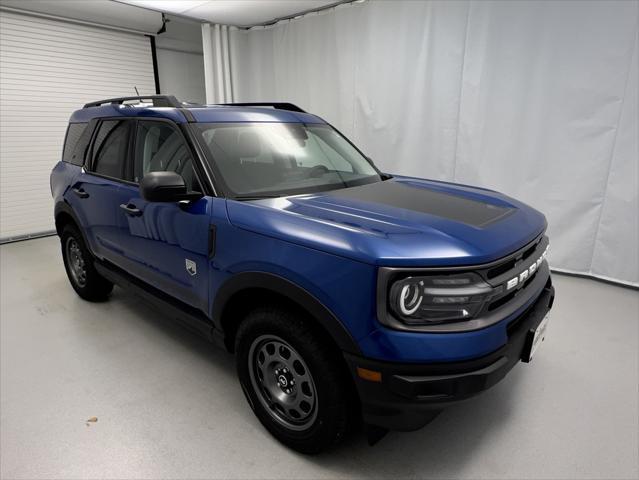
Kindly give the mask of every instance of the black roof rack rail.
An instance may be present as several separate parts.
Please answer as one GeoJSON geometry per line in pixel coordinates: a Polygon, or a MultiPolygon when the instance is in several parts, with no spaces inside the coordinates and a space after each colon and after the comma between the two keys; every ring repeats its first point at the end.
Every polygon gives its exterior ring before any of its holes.
{"type": "Polygon", "coordinates": [[[146,96],[140,96],[120,97],[101,100],[85,104],[83,108],[95,107],[107,104],[122,104],[127,101],[136,100],[150,100],[155,107],[168,107],[183,108],[184,106],[174,95],[148,95],[146,96]]]}
{"type": "Polygon", "coordinates": [[[304,113],[308,113],[296,105],[291,103],[281,102],[274,102],[276,103],[268,102],[263,103],[226,103],[218,104],[216,105],[231,106],[258,107],[271,107],[275,109],[292,111],[297,112],[304,113]]]}

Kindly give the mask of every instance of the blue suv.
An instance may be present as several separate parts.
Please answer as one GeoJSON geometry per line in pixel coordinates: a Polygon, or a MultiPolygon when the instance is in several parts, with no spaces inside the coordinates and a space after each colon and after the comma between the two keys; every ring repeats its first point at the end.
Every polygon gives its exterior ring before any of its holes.
{"type": "Polygon", "coordinates": [[[55,204],[55,222],[70,283],[81,297],[94,302],[107,299],[115,283],[159,306],[163,312],[235,354],[240,383],[251,408],[268,431],[287,446],[305,453],[316,453],[338,442],[354,426],[363,426],[372,444],[388,430],[415,430],[432,420],[447,404],[470,397],[497,383],[520,359],[528,363],[544,336],[554,293],[547,261],[546,220],[541,213],[511,198],[486,189],[383,173],[353,144],[324,120],[288,103],[195,105],[179,102],[174,96],[121,97],[87,104],[70,117],[62,158],[51,173],[51,189],[55,204]]]}

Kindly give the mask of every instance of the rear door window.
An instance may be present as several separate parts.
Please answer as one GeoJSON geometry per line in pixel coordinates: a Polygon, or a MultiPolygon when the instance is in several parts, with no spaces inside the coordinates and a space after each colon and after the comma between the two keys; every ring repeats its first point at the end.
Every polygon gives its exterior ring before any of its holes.
{"type": "Polygon", "coordinates": [[[127,158],[131,125],[131,121],[121,120],[107,120],[100,124],[93,147],[93,171],[98,174],[117,179],[125,179],[125,167],[127,158]]]}

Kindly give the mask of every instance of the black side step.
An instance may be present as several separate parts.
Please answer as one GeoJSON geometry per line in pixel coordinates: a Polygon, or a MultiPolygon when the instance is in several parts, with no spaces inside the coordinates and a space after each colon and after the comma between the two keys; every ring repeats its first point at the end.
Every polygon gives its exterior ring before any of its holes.
{"type": "Polygon", "coordinates": [[[223,334],[214,328],[212,321],[202,312],[147,284],[111,263],[94,259],[94,265],[99,274],[115,284],[135,294],[173,320],[177,321],[199,335],[219,345],[224,347],[223,334]]]}

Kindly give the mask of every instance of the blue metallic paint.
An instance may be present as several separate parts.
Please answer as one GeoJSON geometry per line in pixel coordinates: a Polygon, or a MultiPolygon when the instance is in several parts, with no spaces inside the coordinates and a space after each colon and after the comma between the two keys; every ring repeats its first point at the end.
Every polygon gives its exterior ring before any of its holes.
{"type": "MultiPolygon", "coordinates": [[[[339,197],[330,192],[246,202],[207,196],[185,208],[174,204],[151,204],[141,199],[136,186],[85,173],[78,167],[60,161],[53,170],[51,177],[52,192],[56,202],[67,202],[75,212],[95,255],[108,259],[157,288],[171,294],[211,316],[216,292],[234,275],[241,272],[261,271],[278,275],[296,284],[317,299],[340,320],[360,346],[363,355],[379,360],[421,363],[451,361],[479,357],[505,344],[508,319],[479,331],[443,334],[399,332],[385,328],[376,320],[375,303],[377,266],[418,267],[480,264],[498,259],[525,245],[546,228],[543,215],[518,201],[489,190],[407,177],[396,177],[391,180],[416,189],[432,189],[515,209],[514,213],[496,222],[480,228],[436,216],[377,203],[339,197]],[[208,224],[216,226],[216,255],[210,260],[207,254],[208,224]],[[143,217],[129,218],[119,207],[120,203],[131,203],[144,211],[143,217]],[[193,258],[198,264],[198,278],[189,277],[184,266],[184,258],[193,258]],[[70,190],[71,186],[84,188],[90,195],[89,199],[80,199],[70,190]]],[[[188,109],[199,122],[290,122],[325,123],[320,118],[309,114],[259,108],[209,107],[188,109]]],[[[157,117],[183,124],[187,120],[178,109],[108,105],[78,110],[73,115],[70,122],[85,122],[97,117],[157,117]]]]}
{"type": "MultiPolygon", "coordinates": [[[[505,343],[507,323],[520,312],[488,328],[473,332],[435,334],[400,332],[383,327],[377,320],[373,298],[376,290],[377,270],[374,265],[328,253],[317,249],[235,227],[228,222],[218,221],[218,254],[211,264],[211,299],[215,299],[216,289],[236,273],[250,271],[262,271],[276,274],[289,280],[311,293],[327,307],[343,324],[357,342],[364,356],[380,360],[419,363],[453,361],[482,356],[498,348],[505,343]]],[[[235,201],[228,200],[227,204],[230,210],[235,201]]],[[[535,294],[528,305],[539,295],[540,291],[535,294]]]]}
{"type": "Polygon", "coordinates": [[[118,258],[112,262],[158,289],[167,292],[186,304],[204,311],[208,308],[209,296],[208,273],[208,233],[213,206],[217,203],[217,208],[224,208],[219,199],[205,197],[189,204],[149,202],[141,198],[137,185],[123,184],[120,188],[121,204],[131,205],[142,211],[142,215],[136,217],[128,215],[122,209],[118,209],[118,229],[115,242],[120,253],[118,258]],[[187,272],[185,262],[187,258],[196,264],[196,275],[191,275],[187,272]]]}
{"type": "Polygon", "coordinates": [[[88,122],[95,118],[115,117],[136,118],[162,118],[171,120],[177,123],[185,123],[187,120],[183,113],[174,108],[164,107],[155,107],[141,108],[133,106],[108,104],[108,105],[77,110],[73,113],[69,121],[71,123],[75,123],[88,122]]]}
{"type": "Polygon", "coordinates": [[[293,242],[359,261],[382,266],[405,266],[416,267],[470,265],[491,262],[511,253],[535,238],[545,228],[546,222],[542,214],[520,202],[495,192],[405,177],[397,177],[388,181],[402,183],[418,189],[437,189],[453,194],[515,209],[514,213],[482,228],[436,216],[377,203],[344,198],[330,192],[248,202],[229,201],[229,216],[232,223],[244,229],[293,242]]]}
{"type": "Polygon", "coordinates": [[[212,259],[210,273],[211,299],[214,299],[218,289],[236,273],[258,271],[275,274],[288,280],[310,293],[332,312],[347,328],[353,338],[363,337],[370,332],[375,324],[375,305],[370,301],[376,285],[376,270],[374,266],[350,260],[297,244],[239,229],[223,218],[218,217],[215,223],[217,227],[216,256],[212,259]]]}

